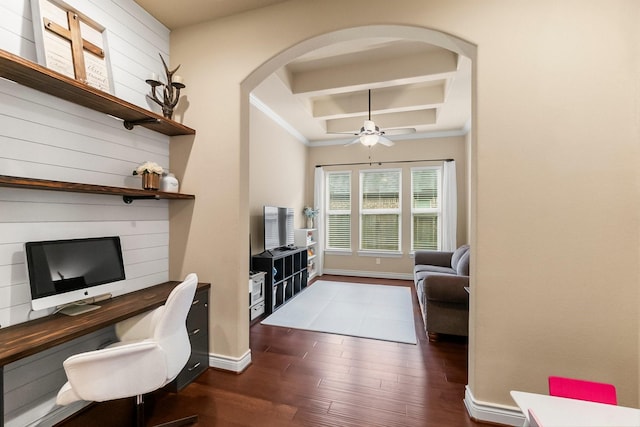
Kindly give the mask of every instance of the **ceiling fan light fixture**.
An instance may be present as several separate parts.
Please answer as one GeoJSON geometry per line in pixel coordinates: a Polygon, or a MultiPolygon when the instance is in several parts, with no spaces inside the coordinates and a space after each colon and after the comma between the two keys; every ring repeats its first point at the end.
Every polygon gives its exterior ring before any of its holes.
{"type": "Polygon", "coordinates": [[[380,130],[379,129],[372,120],[366,120],[364,121],[364,125],[361,129],[361,132],[377,132],[380,130]]]}
{"type": "Polygon", "coordinates": [[[363,145],[368,146],[372,146],[379,142],[379,135],[375,134],[365,134],[360,136],[360,141],[363,145]]]}

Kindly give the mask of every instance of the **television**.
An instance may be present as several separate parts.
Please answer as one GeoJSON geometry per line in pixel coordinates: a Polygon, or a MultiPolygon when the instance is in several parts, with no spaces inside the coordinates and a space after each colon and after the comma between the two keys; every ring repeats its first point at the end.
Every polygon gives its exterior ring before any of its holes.
{"type": "Polygon", "coordinates": [[[33,311],[57,307],[70,306],[59,311],[65,314],[73,315],[99,308],[99,306],[83,304],[83,300],[104,296],[122,288],[122,282],[125,278],[125,273],[119,236],[28,242],[24,244],[31,294],[31,303],[33,311]]]}
{"type": "Polygon", "coordinates": [[[294,245],[294,212],[293,208],[289,208],[270,206],[263,206],[264,233],[264,247],[265,251],[276,249],[283,249],[294,245]]]}

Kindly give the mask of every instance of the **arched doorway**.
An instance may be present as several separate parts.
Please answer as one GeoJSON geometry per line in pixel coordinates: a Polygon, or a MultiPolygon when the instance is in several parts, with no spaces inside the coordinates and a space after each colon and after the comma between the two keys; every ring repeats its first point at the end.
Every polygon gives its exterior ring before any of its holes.
{"type": "MultiPolygon", "coordinates": [[[[424,43],[443,48],[469,59],[475,64],[476,47],[467,42],[444,33],[421,27],[390,25],[371,25],[341,30],[314,37],[294,45],[273,57],[254,70],[241,84],[241,144],[245,147],[250,147],[250,134],[249,127],[250,103],[249,98],[251,93],[259,84],[285,65],[308,52],[327,47],[337,43],[371,37],[386,37],[410,40],[424,43]]],[[[469,242],[473,245],[475,233],[474,217],[475,207],[475,154],[474,131],[472,126],[467,135],[467,180],[468,191],[467,218],[467,234],[469,242]]],[[[473,336],[470,336],[470,361],[472,358],[472,344],[473,336]]],[[[471,73],[472,87],[474,87],[475,73],[471,73]]],[[[471,107],[473,116],[474,107],[473,94],[473,89],[471,107]]],[[[473,324],[473,309],[469,320],[473,324]]],[[[245,169],[249,173],[250,167],[245,169]]],[[[473,64],[471,69],[476,70],[473,64]]]]}

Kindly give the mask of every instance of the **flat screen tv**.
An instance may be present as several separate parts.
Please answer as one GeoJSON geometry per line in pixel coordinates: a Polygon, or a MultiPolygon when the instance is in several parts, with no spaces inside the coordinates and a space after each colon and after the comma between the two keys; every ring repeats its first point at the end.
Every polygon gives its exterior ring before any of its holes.
{"type": "Polygon", "coordinates": [[[294,245],[294,212],[293,208],[289,208],[269,206],[264,206],[263,210],[264,228],[264,250],[270,250],[289,247],[294,245]]]}
{"type": "MultiPolygon", "coordinates": [[[[32,310],[40,310],[62,306],[111,293],[121,288],[125,275],[120,239],[116,236],[106,237],[29,242],[25,243],[25,250],[32,301],[32,310]]],[[[100,307],[91,305],[68,310],[64,314],[77,314],[76,311],[87,311],[100,307]]]]}

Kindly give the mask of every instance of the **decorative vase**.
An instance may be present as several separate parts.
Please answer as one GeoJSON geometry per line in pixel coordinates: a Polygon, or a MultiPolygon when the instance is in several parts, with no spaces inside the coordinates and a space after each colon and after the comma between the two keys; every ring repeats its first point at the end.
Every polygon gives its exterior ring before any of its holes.
{"type": "Polygon", "coordinates": [[[142,175],[142,188],[146,190],[158,190],[160,181],[160,174],[155,173],[143,172],[142,175]]]}
{"type": "Polygon", "coordinates": [[[309,229],[313,229],[314,221],[313,217],[307,217],[307,228],[309,229]]]}
{"type": "Polygon", "coordinates": [[[166,192],[177,193],[179,189],[179,184],[177,179],[173,173],[168,173],[162,177],[160,184],[160,191],[166,192]]]}

